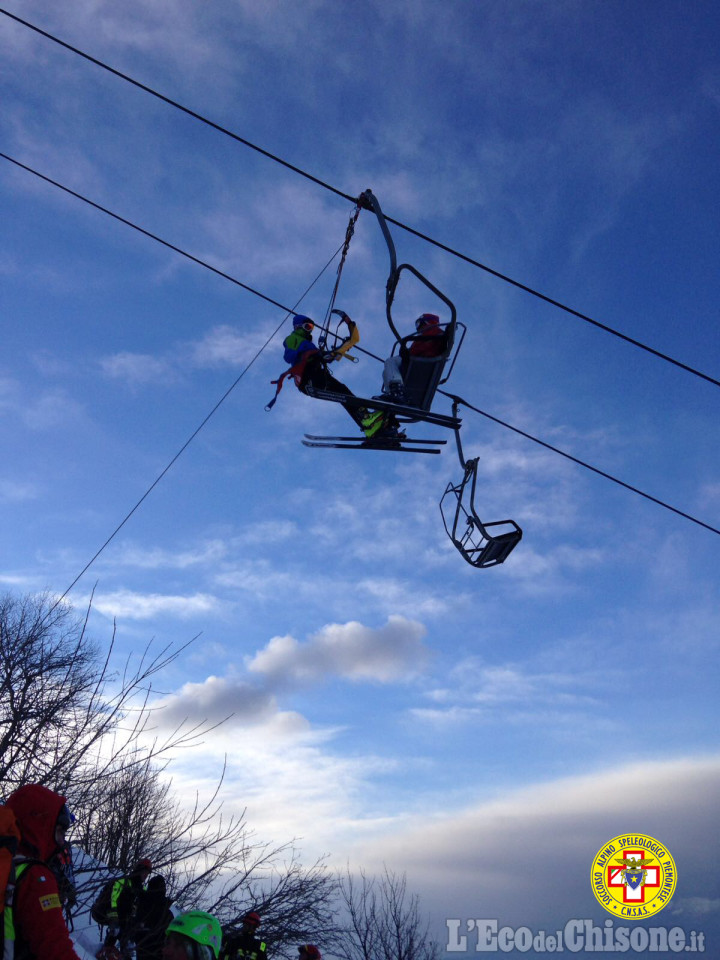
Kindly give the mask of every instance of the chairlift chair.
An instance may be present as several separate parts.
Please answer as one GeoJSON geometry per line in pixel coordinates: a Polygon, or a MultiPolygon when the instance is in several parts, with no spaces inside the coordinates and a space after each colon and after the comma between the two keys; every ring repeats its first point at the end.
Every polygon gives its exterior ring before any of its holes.
{"type": "MultiPolygon", "coordinates": [[[[437,388],[449,379],[466,332],[466,326],[458,321],[456,308],[451,300],[411,264],[405,263],[398,265],[395,246],[379,202],[369,188],[359,198],[359,204],[375,214],[387,245],[390,261],[390,270],[386,286],[386,316],[389,327],[395,338],[392,354],[401,353],[401,370],[406,401],[404,405],[415,408],[420,413],[429,413],[437,388]],[[445,349],[437,357],[423,357],[410,355],[408,345],[417,335],[401,337],[392,315],[392,308],[399,281],[404,271],[408,271],[449,309],[450,320],[442,325],[445,338],[445,349]],[[456,338],[458,327],[462,334],[456,338]],[[445,370],[449,360],[449,369],[445,370]]],[[[403,415],[398,418],[403,422],[426,419],[422,416],[411,416],[403,415]]]]}
{"type": "MultiPolygon", "coordinates": [[[[413,355],[410,351],[410,345],[418,338],[416,334],[408,335],[393,345],[392,356],[399,355],[401,359],[400,371],[403,381],[404,403],[423,412],[429,411],[438,387],[447,380],[448,375],[443,377],[447,363],[453,354],[455,323],[440,324],[445,342],[443,351],[434,357],[413,355]]],[[[462,330],[461,341],[467,328],[461,324],[462,330]]],[[[455,362],[453,357],[450,370],[455,362]]]]}
{"type": "Polygon", "coordinates": [[[456,485],[449,483],[440,502],[440,509],[447,534],[464,559],[475,568],[486,568],[503,563],[522,538],[522,529],[511,519],[484,523],[477,514],[474,504],[478,462],[479,457],[466,462],[462,481],[456,485]]]}

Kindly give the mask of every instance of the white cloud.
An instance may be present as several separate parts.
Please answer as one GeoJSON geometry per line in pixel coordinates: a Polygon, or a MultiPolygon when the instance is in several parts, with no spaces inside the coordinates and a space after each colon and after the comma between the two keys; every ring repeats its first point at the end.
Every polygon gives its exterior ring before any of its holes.
{"type": "Polygon", "coordinates": [[[220,609],[221,603],[217,598],[207,594],[198,593],[186,596],[163,594],[144,594],[127,590],[121,590],[104,594],[99,593],[94,596],[93,606],[97,611],[107,616],[135,620],[151,619],[158,616],[167,616],[187,619],[214,614],[220,609]]]}
{"type": "MultiPolygon", "coordinates": [[[[365,809],[370,779],[388,769],[389,761],[370,755],[350,757],[340,755],[327,746],[338,731],[313,728],[299,713],[280,711],[256,721],[238,722],[234,719],[223,725],[208,738],[200,753],[205,787],[217,773],[225,756],[228,760],[224,791],[225,813],[247,810],[248,823],[259,836],[281,842],[299,837],[303,858],[311,860],[336,848],[340,838],[357,834],[358,829],[370,829],[389,820],[381,812],[373,816],[365,809]]],[[[196,787],[198,779],[198,750],[182,754],[173,766],[174,785],[180,789],[190,779],[196,787]]]]}
{"type": "Polygon", "coordinates": [[[84,418],[83,407],[69,395],[66,389],[47,390],[31,394],[23,389],[23,385],[19,381],[3,377],[0,381],[0,409],[11,413],[29,429],[36,431],[44,431],[63,428],[74,424],[84,418]]]}
{"type": "MultiPolygon", "coordinates": [[[[201,682],[190,682],[183,685],[180,691],[154,702],[153,708],[161,713],[155,715],[163,725],[173,727],[187,718],[191,723],[206,721],[217,723],[228,718],[231,727],[277,722],[278,710],[276,700],[272,695],[237,678],[225,678],[210,676],[201,682]]],[[[307,725],[298,715],[285,714],[285,719],[292,717],[293,725],[304,730],[307,725]]]]}
{"type": "Polygon", "coordinates": [[[296,575],[290,570],[278,570],[276,566],[264,559],[259,558],[251,561],[246,560],[238,562],[228,563],[226,568],[216,574],[215,581],[218,585],[242,591],[260,599],[265,600],[282,595],[296,585],[296,575]]]}
{"type": "MultiPolygon", "coordinates": [[[[396,614],[407,617],[443,615],[451,604],[457,605],[464,602],[465,594],[458,593],[450,599],[440,585],[420,586],[386,575],[353,580],[339,571],[329,568],[313,574],[314,594],[323,597],[325,614],[340,618],[346,609],[348,596],[362,594],[365,599],[365,610],[379,611],[383,615],[396,614]]],[[[224,568],[215,575],[214,582],[218,586],[249,594],[255,599],[266,600],[282,595],[296,587],[298,576],[305,576],[293,565],[280,567],[260,557],[251,560],[228,560],[224,568]]],[[[325,529],[327,536],[323,542],[319,529],[313,528],[312,535],[317,542],[335,544],[338,536],[337,525],[331,525],[325,529]]],[[[279,526],[271,525],[269,534],[278,536],[278,543],[292,535],[292,527],[282,522],[279,526]]],[[[262,529],[252,526],[249,530],[247,543],[261,542],[262,529]]],[[[342,548],[345,556],[353,556],[356,543],[347,532],[347,539],[342,548]]],[[[434,566],[434,559],[428,555],[427,562],[434,566]]],[[[244,537],[239,537],[237,542],[244,543],[244,537]]],[[[329,555],[335,547],[328,547],[329,555]]]]}
{"type": "Polygon", "coordinates": [[[195,548],[174,551],[131,544],[125,544],[116,554],[115,561],[123,565],[145,569],[186,569],[191,567],[211,565],[221,560],[227,553],[227,546],[222,540],[214,539],[202,542],[195,548]]]}
{"type": "Polygon", "coordinates": [[[98,362],[102,373],[109,378],[120,380],[132,388],[152,384],[176,384],[187,370],[227,367],[234,368],[245,367],[261,352],[273,334],[275,327],[269,323],[249,330],[231,325],[220,325],[209,329],[202,338],[196,341],[178,342],[168,347],[159,356],[126,351],[100,358],[98,362]]]}
{"type": "Polygon", "coordinates": [[[298,536],[298,523],[291,520],[269,520],[249,525],[237,539],[244,545],[262,544],[267,545],[285,543],[298,536]]]}
{"type": "Polygon", "coordinates": [[[107,376],[114,379],[119,379],[128,384],[134,385],[166,381],[172,371],[166,360],[145,354],[136,354],[128,352],[123,352],[112,356],[101,358],[100,365],[102,372],[107,376]]]}
{"type": "Polygon", "coordinates": [[[426,659],[428,651],[421,641],[426,629],[421,624],[398,616],[391,616],[385,626],[377,629],[368,628],[358,622],[326,625],[305,643],[301,644],[291,636],[275,637],[248,662],[248,670],[285,682],[315,682],[333,674],[351,680],[387,683],[405,680],[415,675],[426,659]]]}
{"type": "Polygon", "coordinates": [[[28,427],[35,430],[47,430],[68,426],[76,422],[84,416],[83,407],[63,390],[46,392],[25,408],[23,418],[28,427]]]}
{"type": "Polygon", "coordinates": [[[240,214],[234,198],[223,196],[216,200],[216,209],[200,219],[211,247],[204,259],[210,259],[216,267],[253,287],[271,278],[276,284],[278,275],[303,284],[328,262],[342,242],[347,224],[348,209],[329,203],[304,181],[258,186],[240,214]]]}
{"type": "Polygon", "coordinates": [[[406,819],[356,851],[357,858],[372,870],[385,863],[396,870],[407,871],[411,889],[419,891],[441,927],[443,917],[500,917],[503,923],[541,924],[594,915],[598,908],[591,891],[589,875],[593,856],[609,838],[633,830],[660,839],[675,857],[681,889],[691,902],[675,901],[675,907],[687,907],[689,912],[715,911],[717,901],[703,896],[703,890],[716,872],[714,836],[717,804],[720,799],[720,759],[714,757],[637,763],[547,783],[530,785],[477,806],[406,819]]]}
{"type": "Polygon", "coordinates": [[[245,366],[264,346],[275,330],[268,324],[259,329],[249,330],[222,324],[211,329],[202,340],[192,345],[190,351],[192,363],[198,367],[245,366]]]}
{"type": "MultiPolygon", "coordinates": [[[[120,7],[105,0],[79,0],[56,21],[57,10],[53,4],[37,3],[33,5],[40,10],[34,18],[48,28],[55,26],[54,32],[86,48],[92,47],[98,56],[104,49],[107,55],[130,57],[136,52],[144,58],[151,53],[160,60],[180,63],[188,70],[200,69],[211,61],[217,66],[222,51],[216,42],[210,45],[196,22],[191,8],[178,10],[169,0],[160,0],[151,4],[128,1],[120,7]]],[[[37,35],[18,29],[18,45],[26,57],[37,56],[37,46],[47,50],[47,42],[37,39],[37,35]]]]}
{"type": "Polygon", "coordinates": [[[698,499],[699,504],[703,509],[716,508],[720,501],[720,483],[707,483],[702,486],[699,492],[698,499]]]}
{"type": "Polygon", "coordinates": [[[674,897],[669,907],[671,915],[679,915],[700,918],[712,914],[716,914],[720,913],[720,899],[714,899],[706,897],[696,897],[680,898],[674,897]]]}
{"type": "Polygon", "coordinates": [[[21,587],[24,589],[28,588],[32,582],[31,578],[18,575],[10,574],[0,573],[0,582],[9,586],[17,588],[21,587]]]}
{"type": "Polygon", "coordinates": [[[399,610],[406,614],[413,613],[431,617],[440,615],[447,611],[451,603],[457,603],[459,598],[455,596],[450,600],[445,592],[440,589],[423,589],[408,582],[392,578],[365,577],[358,584],[358,588],[382,608],[399,610]]]}
{"type": "Polygon", "coordinates": [[[19,502],[38,498],[39,493],[37,487],[34,483],[26,481],[15,481],[7,479],[0,479],[0,501],[11,502],[19,502]]]}
{"type": "MultiPolygon", "coordinates": [[[[419,720],[443,726],[477,723],[504,718],[505,723],[523,723],[535,726],[552,724],[579,723],[582,712],[597,707],[599,700],[585,691],[586,686],[592,688],[592,679],[577,673],[548,673],[532,672],[515,664],[481,665],[471,662],[465,662],[450,673],[451,686],[431,689],[427,694],[432,706],[411,709],[411,715],[419,720]]],[[[594,724],[599,725],[602,721],[595,719],[594,724]]]]}

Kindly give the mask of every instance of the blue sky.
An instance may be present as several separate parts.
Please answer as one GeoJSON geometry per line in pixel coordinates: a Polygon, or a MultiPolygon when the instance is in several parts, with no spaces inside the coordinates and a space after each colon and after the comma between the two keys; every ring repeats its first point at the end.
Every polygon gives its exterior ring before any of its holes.
{"type": "MultiPolygon", "coordinates": [[[[308,860],[327,851],[335,862],[405,870],[443,941],[446,917],[486,917],[549,928],[574,916],[604,919],[586,880],[591,858],[607,839],[631,829],[661,838],[679,862],[672,923],[717,931],[717,866],[708,839],[720,776],[717,730],[718,536],[468,411],[461,431],[466,455],[480,457],[478,507],[484,519],[515,518],[525,538],[504,566],[481,572],[465,564],[444,535],[437,502],[461,470],[451,446],[438,458],[312,451],[299,444],[302,433],[346,433],[350,422],[339,407],[307,399],[287,385],[272,413],[263,411],[282,363],[282,331],[69,595],[81,607],[96,585],[93,631],[105,643],[116,617],[121,652],[202,635],[157,687],[161,727],[179,717],[231,719],[174,773],[182,788],[210,783],[229,750],[228,807],[247,808],[250,825],[278,842],[296,836],[308,860]],[[547,857],[564,883],[547,883],[547,857]]],[[[589,2],[363,2],[72,3],[6,2],[9,10],[352,196],[372,187],[389,216],[717,379],[719,18],[708,4],[589,2]]],[[[1,357],[0,582],[10,591],[66,590],[283,320],[283,312],[3,160],[0,178],[1,357]]],[[[293,305],[342,243],[351,204],[2,16],[1,150],[285,305],[293,305]]],[[[719,388],[592,327],[396,228],[397,251],[451,297],[469,331],[450,388],[477,407],[712,525],[720,527],[719,388]]],[[[383,357],[392,343],[383,315],[387,256],[376,222],[360,215],[337,303],[359,322],[363,347],[383,357]]],[[[368,357],[336,370],[357,393],[377,393],[381,366],[368,357]]],[[[409,281],[398,297],[397,321],[437,306],[409,281]]],[[[302,311],[321,320],[335,278],[331,267],[302,303],[302,311]]]]}

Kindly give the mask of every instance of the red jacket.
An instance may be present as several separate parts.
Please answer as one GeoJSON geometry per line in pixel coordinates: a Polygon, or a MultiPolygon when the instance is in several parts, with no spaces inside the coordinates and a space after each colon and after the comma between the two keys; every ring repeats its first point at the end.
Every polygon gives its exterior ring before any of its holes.
{"type": "Polygon", "coordinates": [[[40,785],[26,785],[17,790],[7,799],[7,804],[14,812],[22,837],[19,848],[20,858],[16,865],[21,876],[17,884],[13,912],[16,935],[17,955],[35,960],[79,960],[66,926],[60,901],[56,878],[45,862],[56,852],[55,829],[58,816],[65,802],[65,798],[40,785]],[[43,860],[22,868],[22,858],[43,860]]]}
{"type": "Polygon", "coordinates": [[[445,350],[446,342],[445,334],[436,317],[434,321],[429,319],[414,336],[410,338],[409,353],[413,356],[430,358],[438,356],[445,350]]]}

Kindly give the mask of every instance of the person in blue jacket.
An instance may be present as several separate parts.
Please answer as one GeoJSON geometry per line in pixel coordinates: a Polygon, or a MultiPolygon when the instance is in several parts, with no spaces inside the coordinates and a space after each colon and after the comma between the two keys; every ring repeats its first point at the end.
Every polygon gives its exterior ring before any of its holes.
{"type": "MultiPolygon", "coordinates": [[[[314,323],[310,318],[303,315],[295,315],[293,319],[293,330],[283,342],[285,362],[290,365],[290,373],[300,391],[306,393],[309,386],[347,396],[355,396],[350,389],[330,373],[322,353],[312,339],[314,323]]],[[[398,432],[391,418],[381,411],[370,411],[365,408],[345,406],[346,411],[363,431],[368,439],[380,436],[393,436],[398,432]]]]}

